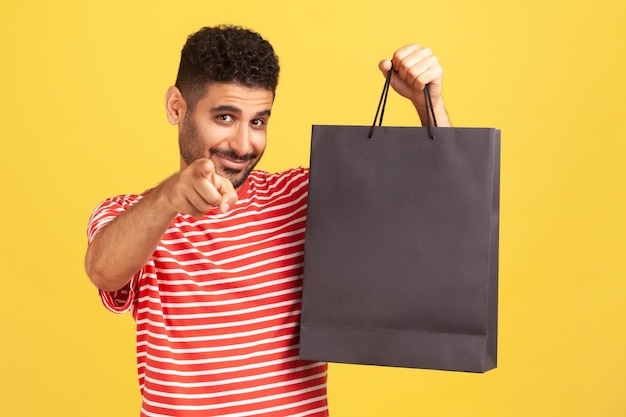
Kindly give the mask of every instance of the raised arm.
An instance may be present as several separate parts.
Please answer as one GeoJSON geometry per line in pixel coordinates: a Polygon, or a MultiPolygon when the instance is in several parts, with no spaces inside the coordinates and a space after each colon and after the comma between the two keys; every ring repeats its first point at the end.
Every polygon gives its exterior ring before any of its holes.
{"type": "Polygon", "coordinates": [[[116,218],[96,235],[88,248],[85,260],[85,269],[92,282],[100,289],[106,291],[116,291],[125,286],[131,279],[148,261],[169,226],[178,213],[188,214],[199,217],[217,206],[223,214],[238,198],[231,181],[215,173],[213,162],[207,159],[199,159],[152,190],[141,200],[116,218]]]}
{"type": "Polygon", "coordinates": [[[401,95],[411,100],[419,115],[422,125],[426,125],[427,121],[425,100],[423,91],[426,84],[430,85],[430,90],[433,107],[438,126],[447,127],[451,126],[444,104],[442,96],[442,69],[437,58],[429,48],[425,48],[415,44],[410,44],[398,49],[390,60],[381,60],[378,66],[385,76],[392,65],[394,70],[391,80],[391,87],[401,95]]]}

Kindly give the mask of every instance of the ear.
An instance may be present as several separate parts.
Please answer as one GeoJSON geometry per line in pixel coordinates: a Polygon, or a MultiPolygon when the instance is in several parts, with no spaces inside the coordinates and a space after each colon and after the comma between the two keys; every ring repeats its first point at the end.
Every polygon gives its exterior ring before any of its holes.
{"type": "Polygon", "coordinates": [[[186,103],[182,94],[178,88],[174,86],[172,86],[167,89],[165,100],[165,105],[167,118],[170,124],[175,125],[179,124],[184,118],[187,107],[186,103]]]}

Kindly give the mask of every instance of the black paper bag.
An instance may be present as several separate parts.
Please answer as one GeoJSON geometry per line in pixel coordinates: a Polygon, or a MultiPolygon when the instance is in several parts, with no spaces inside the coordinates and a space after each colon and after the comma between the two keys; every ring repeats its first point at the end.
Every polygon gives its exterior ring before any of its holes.
{"type": "Polygon", "coordinates": [[[500,131],[492,128],[394,127],[375,127],[370,139],[367,126],[332,126],[314,125],[312,131],[311,157],[300,335],[300,358],[305,360],[475,372],[484,372],[496,367],[498,267],[500,148],[500,131]]]}

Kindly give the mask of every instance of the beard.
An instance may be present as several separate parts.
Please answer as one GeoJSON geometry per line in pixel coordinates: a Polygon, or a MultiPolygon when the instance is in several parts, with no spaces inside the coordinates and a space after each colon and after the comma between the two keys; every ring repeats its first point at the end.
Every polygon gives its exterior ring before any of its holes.
{"type": "Polygon", "coordinates": [[[227,150],[219,149],[214,147],[214,148],[209,149],[209,153],[208,157],[214,164],[217,174],[228,179],[232,183],[234,188],[237,189],[244,183],[252,171],[260,160],[262,153],[259,155],[252,153],[251,154],[239,155],[235,152],[231,150],[227,150]],[[218,164],[218,160],[213,157],[216,155],[226,157],[232,160],[246,162],[248,164],[242,169],[233,169],[228,167],[224,167],[218,164]]]}
{"type": "Polygon", "coordinates": [[[194,161],[203,158],[209,158],[214,164],[216,173],[221,176],[226,178],[232,183],[234,188],[237,189],[244,183],[261,158],[263,154],[249,153],[244,155],[240,155],[229,149],[220,149],[216,147],[210,148],[207,154],[203,145],[203,141],[199,138],[198,131],[194,123],[185,115],[182,128],[179,133],[179,148],[181,156],[187,166],[191,165],[194,161]],[[222,166],[217,158],[213,156],[221,156],[236,161],[248,162],[246,166],[242,169],[234,169],[222,166]]]}

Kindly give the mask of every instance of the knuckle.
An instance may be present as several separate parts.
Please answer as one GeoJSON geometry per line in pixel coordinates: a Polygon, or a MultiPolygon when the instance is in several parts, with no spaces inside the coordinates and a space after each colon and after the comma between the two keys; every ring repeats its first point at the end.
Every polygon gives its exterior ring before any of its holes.
{"type": "Polygon", "coordinates": [[[409,78],[414,79],[418,78],[420,74],[420,70],[414,66],[410,68],[409,68],[407,72],[407,79],[409,78]]]}

